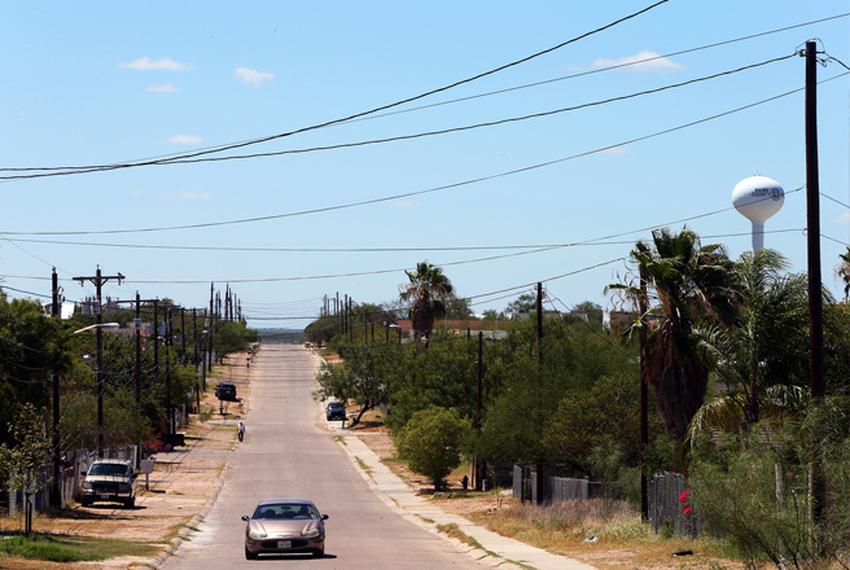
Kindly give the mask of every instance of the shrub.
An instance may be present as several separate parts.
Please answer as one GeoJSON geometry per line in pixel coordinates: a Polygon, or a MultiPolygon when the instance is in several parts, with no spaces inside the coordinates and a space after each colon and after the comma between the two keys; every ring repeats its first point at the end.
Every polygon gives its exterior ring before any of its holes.
{"type": "Polygon", "coordinates": [[[461,463],[460,454],[471,428],[470,422],[460,417],[456,411],[443,408],[434,407],[415,413],[397,437],[400,456],[407,460],[412,470],[428,477],[433,483],[435,491],[445,487],[445,479],[449,473],[461,463]]]}

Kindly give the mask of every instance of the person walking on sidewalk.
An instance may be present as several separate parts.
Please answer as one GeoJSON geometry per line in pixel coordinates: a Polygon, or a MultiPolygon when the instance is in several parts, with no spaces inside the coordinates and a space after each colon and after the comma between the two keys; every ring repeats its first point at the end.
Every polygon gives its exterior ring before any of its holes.
{"type": "Polygon", "coordinates": [[[245,426],[242,420],[240,420],[237,425],[237,437],[240,442],[242,442],[244,438],[245,430],[245,426]]]}

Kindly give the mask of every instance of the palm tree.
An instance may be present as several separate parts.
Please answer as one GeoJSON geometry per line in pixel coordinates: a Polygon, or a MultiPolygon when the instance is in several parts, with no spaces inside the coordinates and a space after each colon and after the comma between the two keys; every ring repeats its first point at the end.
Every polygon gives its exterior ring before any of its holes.
{"type": "Polygon", "coordinates": [[[846,252],[839,255],[841,262],[836,269],[836,275],[842,279],[844,283],[844,299],[846,304],[850,295],[850,246],[848,246],[846,252]]]}
{"type": "Polygon", "coordinates": [[[698,351],[693,329],[698,321],[729,325],[737,319],[740,303],[733,263],[719,244],[702,245],[697,234],[686,227],[677,234],[665,229],[653,231],[653,243],[638,241],[630,256],[639,266],[648,286],[658,301],[659,320],[650,328],[648,358],[645,381],[653,388],[657,405],[668,432],[677,439],[684,440],[693,415],[700,409],[705,397],[709,372],[698,351]]]}
{"type": "Polygon", "coordinates": [[[805,390],[794,385],[795,376],[803,376],[805,359],[805,331],[807,315],[807,281],[805,275],[787,275],[788,263],[782,255],[772,250],[764,249],[743,254],[736,266],[737,281],[743,304],[741,319],[733,329],[712,325],[696,328],[694,333],[700,353],[714,371],[718,380],[726,384],[726,393],[704,404],[692,420],[688,433],[691,438],[706,427],[747,429],[761,419],[779,417],[805,403],[805,390]]]}
{"type": "Polygon", "coordinates": [[[415,271],[405,271],[409,282],[400,286],[400,299],[405,302],[413,302],[410,312],[414,334],[416,339],[424,338],[427,346],[433,328],[434,320],[444,314],[446,309],[446,302],[453,294],[453,287],[449,279],[443,274],[442,269],[426,262],[417,263],[415,271]]]}

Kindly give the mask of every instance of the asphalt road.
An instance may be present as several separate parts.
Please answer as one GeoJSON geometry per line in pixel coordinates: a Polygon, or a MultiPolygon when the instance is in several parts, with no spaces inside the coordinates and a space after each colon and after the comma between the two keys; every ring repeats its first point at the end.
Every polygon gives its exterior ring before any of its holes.
{"type": "Polygon", "coordinates": [[[265,343],[254,361],[251,402],[246,422],[246,437],[234,455],[222,492],[200,529],[163,567],[173,569],[251,568],[277,566],[296,568],[396,569],[401,568],[435,569],[452,568],[465,569],[482,568],[467,556],[456,552],[442,539],[401,518],[375,496],[328,431],[323,430],[320,409],[310,396],[314,388],[314,368],[310,354],[301,345],[265,343]],[[306,497],[312,499],[320,511],[329,515],[325,559],[311,559],[301,555],[246,561],[243,550],[244,523],[239,516],[251,513],[260,499],[277,497],[306,497]]]}

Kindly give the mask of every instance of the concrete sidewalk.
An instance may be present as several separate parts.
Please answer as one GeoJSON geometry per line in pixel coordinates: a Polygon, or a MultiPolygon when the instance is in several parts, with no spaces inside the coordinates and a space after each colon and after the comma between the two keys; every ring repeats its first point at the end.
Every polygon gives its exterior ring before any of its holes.
{"type": "Polygon", "coordinates": [[[441,532],[437,526],[452,525],[471,540],[464,541],[462,549],[485,565],[503,568],[535,568],[541,570],[593,570],[593,566],[555,554],[503,536],[483,528],[458,515],[447,513],[434,503],[415,494],[409,486],[391,471],[367,445],[354,435],[342,435],[342,430],[332,429],[337,439],[376,495],[391,508],[406,519],[423,528],[448,539],[447,535],[441,532]]]}

